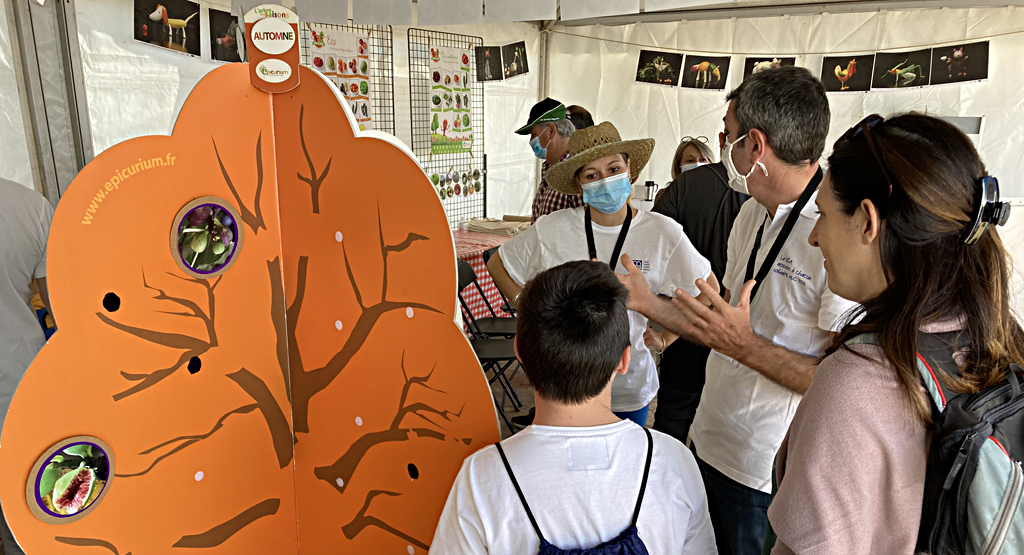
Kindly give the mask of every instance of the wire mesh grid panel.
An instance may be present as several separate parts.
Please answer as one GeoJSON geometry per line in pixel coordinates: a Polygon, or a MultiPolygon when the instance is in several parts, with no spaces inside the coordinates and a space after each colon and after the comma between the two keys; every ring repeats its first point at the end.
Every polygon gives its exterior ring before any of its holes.
{"type": "MultiPolygon", "coordinates": [[[[326,29],[342,31],[363,35],[369,35],[368,46],[369,67],[372,129],[395,134],[394,62],[393,51],[393,35],[391,26],[367,25],[344,25],[312,23],[318,27],[326,29]]],[[[315,69],[312,65],[311,45],[312,39],[309,24],[304,23],[301,28],[300,55],[302,65],[315,69]]]]}
{"type": "MultiPolygon", "coordinates": [[[[411,28],[408,33],[411,130],[413,149],[440,197],[449,221],[453,228],[462,220],[486,216],[487,183],[486,158],[484,151],[484,88],[482,83],[476,80],[476,61],[474,48],[483,44],[482,38],[478,37],[411,28]],[[470,79],[468,110],[460,124],[467,115],[472,125],[472,146],[466,151],[432,154],[432,146],[437,138],[436,131],[440,130],[443,137],[448,128],[437,128],[431,107],[449,103],[450,99],[440,92],[435,93],[435,77],[431,62],[431,48],[465,49],[467,57],[462,63],[470,70],[462,75],[470,79]]],[[[454,105],[465,104],[464,96],[455,93],[454,105]]]]}

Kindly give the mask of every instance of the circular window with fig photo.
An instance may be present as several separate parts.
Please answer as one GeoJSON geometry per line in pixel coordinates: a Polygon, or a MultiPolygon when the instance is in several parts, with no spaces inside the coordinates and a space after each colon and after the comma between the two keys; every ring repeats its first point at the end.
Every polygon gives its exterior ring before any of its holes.
{"type": "Polygon", "coordinates": [[[31,472],[27,486],[27,498],[30,509],[39,519],[52,524],[65,524],[83,518],[99,504],[109,488],[109,477],[113,475],[113,462],[109,446],[95,437],[80,436],[64,440],[50,448],[38,459],[31,472]]]}
{"type": "Polygon", "coordinates": [[[224,200],[214,197],[204,197],[190,202],[177,213],[171,233],[171,243],[176,261],[181,269],[193,277],[202,278],[209,278],[224,272],[233,264],[242,239],[238,222],[239,217],[234,208],[224,200]]]}

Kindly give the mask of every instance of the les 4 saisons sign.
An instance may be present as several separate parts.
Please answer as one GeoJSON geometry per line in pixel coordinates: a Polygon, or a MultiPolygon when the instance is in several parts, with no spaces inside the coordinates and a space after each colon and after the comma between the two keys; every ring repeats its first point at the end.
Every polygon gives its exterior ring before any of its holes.
{"type": "Polygon", "coordinates": [[[262,5],[256,7],[247,13],[244,18],[249,45],[250,59],[249,63],[251,81],[254,86],[261,90],[272,93],[284,93],[299,86],[299,75],[298,68],[300,60],[298,39],[299,31],[297,14],[286,8],[275,5],[262,5]]]}

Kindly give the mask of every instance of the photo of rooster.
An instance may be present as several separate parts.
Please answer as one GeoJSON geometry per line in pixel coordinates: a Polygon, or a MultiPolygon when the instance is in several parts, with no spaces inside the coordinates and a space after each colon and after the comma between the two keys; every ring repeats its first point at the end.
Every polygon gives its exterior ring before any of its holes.
{"type": "Polygon", "coordinates": [[[821,74],[826,91],[831,92],[861,92],[868,91],[871,87],[874,64],[874,54],[865,54],[863,55],[824,57],[821,74]]]}
{"type": "Polygon", "coordinates": [[[172,50],[198,56],[200,52],[199,4],[185,0],[134,0],[134,36],[136,40],[160,46],[172,50]]]}

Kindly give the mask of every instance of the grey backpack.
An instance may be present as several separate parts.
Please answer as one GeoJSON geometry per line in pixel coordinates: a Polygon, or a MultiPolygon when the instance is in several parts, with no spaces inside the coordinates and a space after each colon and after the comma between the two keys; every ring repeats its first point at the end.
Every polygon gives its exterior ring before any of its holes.
{"type": "MultiPolygon", "coordinates": [[[[917,550],[933,555],[960,554],[976,555],[1024,554],[1024,472],[1019,461],[1024,460],[1024,401],[1017,375],[1022,370],[1016,364],[1007,369],[1007,381],[984,389],[977,393],[957,395],[943,388],[937,374],[944,372],[955,375],[959,370],[953,359],[956,334],[931,334],[919,333],[917,364],[925,387],[933,401],[934,426],[926,474],[925,491],[917,550]]],[[[866,334],[853,339],[847,343],[878,344],[877,336],[866,334]]]]}

